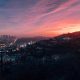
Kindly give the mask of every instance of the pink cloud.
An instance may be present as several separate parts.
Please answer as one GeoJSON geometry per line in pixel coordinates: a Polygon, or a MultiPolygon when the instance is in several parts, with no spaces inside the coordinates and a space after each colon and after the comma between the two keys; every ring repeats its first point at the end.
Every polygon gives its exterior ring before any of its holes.
{"type": "MultiPolygon", "coordinates": [[[[60,2],[60,3],[58,2],[63,0],[39,0],[36,4],[31,7],[27,9],[22,12],[22,10],[19,10],[19,14],[17,13],[16,15],[16,13],[12,16],[11,17],[9,20],[9,22],[8,24],[6,20],[5,25],[6,26],[8,27],[4,29],[3,28],[1,33],[11,33],[17,35],[15,34],[21,35],[25,35],[29,36],[36,35],[34,36],[39,35],[45,35],[49,34],[50,31],[50,34],[56,34],[60,31],[61,33],[61,30],[67,32],[68,29],[71,29],[69,28],[71,25],[75,25],[73,28],[75,29],[74,27],[76,27],[77,23],[78,24],[80,25],[80,14],[79,16],[80,10],[79,11],[80,7],[80,3],[79,5],[80,1],[78,0],[65,0],[65,2],[60,2]],[[14,23],[15,25],[12,24],[14,23]],[[67,30],[65,30],[66,28],[67,30]]],[[[8,13],[10,11],[16,11],[19,9],[10,10],[12,9],[7,9],[8,13]]],[[[79,26],[76,28],[79,28],[80,30],[79,26]]],[[[4,22],[3,20],[2,23],[4,22]]]]}

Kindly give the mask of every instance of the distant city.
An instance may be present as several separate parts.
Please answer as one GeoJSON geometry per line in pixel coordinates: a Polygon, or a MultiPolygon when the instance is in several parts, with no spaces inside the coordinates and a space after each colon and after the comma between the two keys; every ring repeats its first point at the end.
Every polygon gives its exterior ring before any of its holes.
{"type": "MultiPolygon", "coordinates": [[[[43,74],[43,75],[45,78],[48,73],[52,75],[49,75],[48,74],[49,78],[52,76],[52,79],[56,78],[60,78],[58,77],[57,77],[59,73],[64,74],[66,74],[67,76],[72,75],[73,75],[72,72],[74,73],[74,71],[70,72],[66,69],[72,69],[71,66],[74,66],[74,70],[77,66],[78,70],[80,70],[79,68],[80,52],[80,32],[73,32],[75,33],[62,34],[62,35],[51,38],[40,37],[30,38],[17,38],[13,36],[7,35],[1,35],[0,38],[0,70],[1,68],[0,73],[2,78],[2,80],[4,76],[4,80],[8,79],[9,80],[19,80],[21,76],[22,79],[20,80],[24,80],[24,78],[28,78],[28,80],[32,80],[32,78],[30,78],[36,76],[34,75],[40,76],[38,77],[42,76],[39,74],[43,74]],[[43,72],[45,69],[46,73],[44,74],[43,72]],[[54,71],[56,72],[57,70],[57,76],[54,72],[54,71]],[[40,69],[42,71],[37,71],[40,69]],[[67,75],[67,70],[69,73],[67,75]],[[19,79],[18,77],[19,74],[19,79]],[[48,70],[49,68],[49,72],[48,70]],[[64,72],[65,70],[66,72],[64,72]],[[30,75],[31,77],[29,77],[30,75]]],[[[71,76],[69,77],[73,78],[71,76]]],[[[36,77],[38,78],[36,80],[40,78],[36,77]]],[[[42,77],[41,78],[42,80],[42,77]]]]}
{"type": "MultiPolygon", "coordinates": [[[[10,57],[8,53],[10,53],[10,56],[13,52],[14,53],[18,51],[22,48],[25,48],[29,45],[35,44],[36,42],[44,39],[48,39],[45,37],[41,37],[27,38],[18,38],[14,36],[6,35],[1,35],[0,38],[0,55],[2,54],[3,56],[3,61],[5,62],[10,61],[12,61],[10,60],[15,61],[15,57],[17,57],[13,54],[14,55],[10,57]]],[[[1,61],[1,57],[0,57],[0,61],[1,61]]],[[[18,55],[19,57],[20,53],[19,55],[17,54],[15,54],[18,55]]]]}
{"type": "MultiPolygon", "coordinates": [[[[70,33],[61,35],[53,38],[40,37],[28,38],[18,38],[14,36],[6,35],[1,35],[0,38],[0,62],[3,61],[3,63],[10,62],[8,61],[16,62],[16,59],[19,60],[18,58],[19,58],[24,54],[22,53],[27,53],[25,51],[29,46],[33,46],[37,44],[37,43],[42,44],[46,45],[45,46],[53,46],[54,48],[54,46],[62,44],[68,42],[72,41],[72,40],[80,38],[79,34],[80,36],[80,32],[73,32],[75,33],[70,33]]],[[[45,48],[44,46],[40,47],[37,45],[36,49],[38,49],[38,53],[40,50],[40,53],[43,49],[44,48],[47,50],[49,50],[50,47],[49,48],[45,48]]]]}

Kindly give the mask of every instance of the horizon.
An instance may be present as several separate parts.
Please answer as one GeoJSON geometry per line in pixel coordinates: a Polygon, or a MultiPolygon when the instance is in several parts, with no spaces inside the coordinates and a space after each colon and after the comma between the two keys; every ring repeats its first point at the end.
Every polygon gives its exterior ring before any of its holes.
{"type": "Polygon", "coordinates": [[[0,0],[0,35],[13,35],[19,37],[34,37],[39,36],[50,37],[54,37],[62,34],[69,33],[73,32],[80,31],[80,1],[78,0],[0,0]]]}
{"type": "Polygon", "coordinates": [[[71,32],[59,34],[60,35],[50,36],[18,36],[12,35],[8,34],[10,35],[4,34],[0,35],[0,37],[3,36],[8,36],[18,38],[52,38],[57,37],[63,35],[71,34],[76,33],[80,33],[80,31],[74,31],[76,32],[71,32]]]}

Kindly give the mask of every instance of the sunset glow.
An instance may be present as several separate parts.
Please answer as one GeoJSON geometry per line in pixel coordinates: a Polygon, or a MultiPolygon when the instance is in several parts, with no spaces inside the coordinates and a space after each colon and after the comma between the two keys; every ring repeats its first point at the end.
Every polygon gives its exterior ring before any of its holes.
{"type": "Polygon", "coordinates": [[[30,36],[54,36],[65,33],[71,32],[80,31],[80,0],[0,0],[0,35],[4,34],[8,34],[18,36],[27,36],[25,37],[30,36]]]}

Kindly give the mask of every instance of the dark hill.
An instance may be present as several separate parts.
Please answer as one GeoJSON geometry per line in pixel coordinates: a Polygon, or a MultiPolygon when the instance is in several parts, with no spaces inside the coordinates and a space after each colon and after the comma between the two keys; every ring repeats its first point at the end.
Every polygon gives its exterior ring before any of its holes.
{"type": "Polygon", "coordinates": [[[68,37],[72,38],[73,39],[80,38],[80,31],[71,33],[65,34],[63,34],[59,36],[55,37],[56,38],[68,37]]]}
{"type": "Polygon", "coordinates": [[[5,67],[5,75],[3,75],[4,80],[80,80],[80,32],[76,32],[74,33],[70,33],[61,35],[54,38],[39,41],[32,45],[28,45],[27,47],[20,51],[18,52],[22,55],[20,60],[21,64],[20,63],[18,64],[11,64],[5,65],[8,66],[8,69],[5,67]]]}

